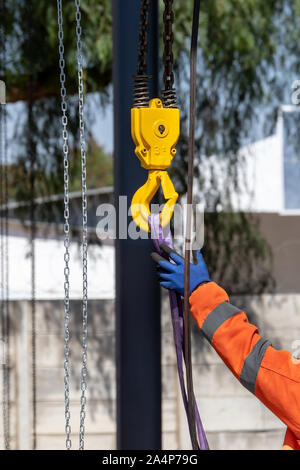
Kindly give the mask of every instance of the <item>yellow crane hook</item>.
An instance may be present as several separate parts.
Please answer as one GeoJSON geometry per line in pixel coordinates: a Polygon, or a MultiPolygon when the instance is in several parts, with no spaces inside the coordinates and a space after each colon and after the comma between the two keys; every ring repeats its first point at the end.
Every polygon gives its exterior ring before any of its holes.
{"type": "Polygon", "coordinates": [[[131,204],[131,214],[136,224],[144,231],[150,231],[148,220],[150,213],[150,203],[161,184],[166,203],[161,213],[161,224],[163,228],[170,222],[178,196],[173,184],[166,170],[170,165],[173,158],[176,154],[176,147],[180,132],[180,120],[178,108],[164,108],[161,99],[156,98],[149,101],[149,107],[137,107],[131,109],[131,129],[132,137],[136,146],[135,153],[139,159],[143,168],[149,171],[148,178],[145,184],[138,189],[134,195],[131,204]]]}

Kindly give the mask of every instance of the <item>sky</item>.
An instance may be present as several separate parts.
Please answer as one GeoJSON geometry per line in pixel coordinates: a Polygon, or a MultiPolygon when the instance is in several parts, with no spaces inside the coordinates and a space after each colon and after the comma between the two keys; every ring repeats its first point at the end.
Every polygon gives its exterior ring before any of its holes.
{"type": "Polygon", "coordinates": [[[93,108],[95,117],[95,121],[92,127],[92,132],[94,137],[98,144],[104,147],[104,150],[110,153],[113,151],[113,110],[112,97],[110,93],[109,102],[105,107],[100,107],[93,99],[93,94],[91,94],[90,97],[95,104],[93,108]]]}

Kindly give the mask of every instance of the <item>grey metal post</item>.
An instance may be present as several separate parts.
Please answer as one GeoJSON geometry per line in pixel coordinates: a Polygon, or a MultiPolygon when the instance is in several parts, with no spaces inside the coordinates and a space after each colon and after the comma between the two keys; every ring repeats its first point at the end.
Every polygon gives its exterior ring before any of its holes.
{"type": "MultiPolygon", "coordinates": [[[[117,234],[116,247],[116,308],[117,360],[117,447],[122,450],[135,449],[161,449],[161,348],[160,325],[160,295],[158,281],[150,254],[153,249],[151,239],[143,240],[119,239],[117,234]]],[[[114,175],[115,201],[119,220],[117,230],[121,219],[126,222],[128,209],[134,192],[146,181],[147,172],[141,168],[139,161],[135,154],[130,132],[130,109],[133,103],[133,85],[132,76],[136,73],[138,32],[140,0],[113,0],[113,36],[114,46],[113,50],[114,102],[114,175]],[[119,206],[119,195],[128,197],[125,207],[119,206]]],[[[148,74],[152,75],[152,97],[157,96],[158,90],[158,1],[153,0],[151,8],[149,39],[148,74]]]]}

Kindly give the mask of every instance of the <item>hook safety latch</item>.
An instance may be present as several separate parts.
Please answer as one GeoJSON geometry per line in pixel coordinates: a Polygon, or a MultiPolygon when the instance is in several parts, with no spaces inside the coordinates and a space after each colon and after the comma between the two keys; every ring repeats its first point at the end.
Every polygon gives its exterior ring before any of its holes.
{"type": "Polygon", "coordinates": [[[176,153],[175,147],[179,137],[180,129],[179,108],[164,108],[161,99],[156,98],[149,101],[149,107],[131,108],[131,129],[132,137],[136,146],[135,153],[141,162],[141,166],[149,171],[148,179],[144,185],[137,190],[133,197],[131,205],[131,214],[136,224],[144,231],[150,231],[148,220],[150,213],[150,203],[161,184],[166,203],[161,213],[161,224],[164,228],[171,220],[178,195],[168,174],[166,168],[170,166],[172,160],[176,153]]]}

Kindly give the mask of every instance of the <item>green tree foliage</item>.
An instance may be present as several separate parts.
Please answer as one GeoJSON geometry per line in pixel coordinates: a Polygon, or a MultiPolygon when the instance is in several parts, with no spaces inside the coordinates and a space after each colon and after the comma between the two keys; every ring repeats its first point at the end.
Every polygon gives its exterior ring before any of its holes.
{"type": "MultiPolygon", "coordinates": [[[[19,200],[26,200],[31,197],[30,182],[30,141],[35,149],[34,177],[35,181],[34,190],[36,196],[46,196],[63,192],[63,174],[60,97],[57,13],[56,2],[43,2],[32,0],[32,10],[26,0],[13,0],[5,2],[1,27],[5,34],[5,63],[0,63],[0,78],[7,82],[7,99],[9,103],[22,102],[17,109],[13,107],[10,112],[16,124],[11,144],[14,148],[13,157],[10,167],[12,171],[11,182],[17,174],[19,179],[10,186],[9,195],[19,200]],[[30,126],[29,110],[31,110],[33,118],[30,126]]],[[[112,72],[112,41],[111,37],[112,25],[111,4],[109,0],[98,1],[88,0],[82,2],[82,31],[84,50],[84,79],[86,92],[98,92],[97,100],[99,105],[106,103],[112,72]]],[[[71,177],[70,190],[79,188],[81,180],[78,123],[78,102],[76,97],[77,89],[77,75],[74,0],[63,0],[64,22],[64,37],[66,72],[66,82],[69,125],[70,171],[71,177]]],[[[103,151],[91,137],[90,130],[93,117],[89,104],[86,103],[85,113],[88,148],[88,188],[112,184],[112,158],[103,151]]]]}
{"type": "MultiPolygon", "coordinates": [[[[89,189],[95,189],[101,187],[113,185],[113,172],[112,155],[105,152],[102,147],[97,144],[93,138],[91,138],[89,144],[89,150],[87,162],[87,185],[89,189]]],[[[73,167],[70,184],[70,191],[77,191],[81,189],[81,165],[79,155],[74,158],[75,163],[73,167]]]]}
{"type": "MultiPolygon", "coordinates": [[[[89,145],[89,151],[87,163],[87,185],[89,189],[95,189],[100,187],[111,186],[113,185],[112,155],[106,152],[91,138],[89,145]]],[[[29,189],[26,184],[29,178],[28,171],[28,166],[24,160],[20,159],[16,163],[8,164],[8,186],[9,192],[8,196],[10,200],[27,200],[29,189]],[[19,184],[23,179],[23,185],[19,184]],[[24,181],[24,175],[26,176],[24,181]]],[[[36,172],[36,193],[40,195],[45,193],[44,187],[54,188],[57,178],[57,171],[50,171],[40,166],[40,170],[36,172]]],[[[71,168],[70,181],[69,188],[70,192],[81,190],[81,169],[80,156],[78,150],[71,149],[70,154],[73,164],[71,168]]],[[[57,185],[57,192],[60,190],[60,185],[57,185]]]]}
{"type": "MultiPolygon", "coordinates": [[[[35,86],[33,94],[35,99],[58,95],[59,90],[58,75],[57,11],[56,2],[42,2],[38,0],[32,0],[32,11],[25,0],[11,0],[6,2],[4,23],[6,39],[7,58],[6,71],[6,78],[8,85],[8,101],[28,100],[28,86],[29,74],[33,74],[35,86]]],[[[85,74],[85,81],[88,92],[99,91],[103,93],[111,82],[112,60],[112,42],[111,37],[112,25],[111,0],[85,0],[82,4],[82,23],[84,42],[85,74]]],[[[66,62],[67,89],[70,94],[76,93],[77,74],[75,50],[76,52],[75,25],[75,12],[73,0],[64,0],[63,4],[64,16],[64,39],[66,62]]]]}

